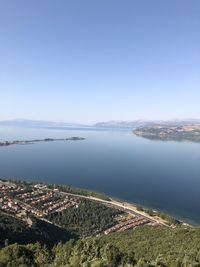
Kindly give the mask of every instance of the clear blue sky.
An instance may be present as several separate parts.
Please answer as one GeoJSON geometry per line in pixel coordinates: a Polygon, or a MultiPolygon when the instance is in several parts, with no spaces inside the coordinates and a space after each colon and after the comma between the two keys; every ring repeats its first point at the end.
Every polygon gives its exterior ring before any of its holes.
{"type": "Polygon", "coordinates": [[[90,123],[113,119],[121,120],[148,119],[193,118],[200,118],[200,0],[71,0],[0,0],[0,119],[23,118],[90,123]]]}

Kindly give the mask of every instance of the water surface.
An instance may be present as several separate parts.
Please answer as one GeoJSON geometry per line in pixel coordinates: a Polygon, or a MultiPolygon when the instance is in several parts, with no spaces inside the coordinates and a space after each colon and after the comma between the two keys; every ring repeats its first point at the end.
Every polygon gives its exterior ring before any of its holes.
{"type": "Polygon", "coordinates": [[[86,188],[104,193],[131,202],[142,204],[146,206],[161,210],[185,219],[192,222],[200,224],[200,144],[196,143],[153,141],[134,136],[129,130],[114,130],[70,128],[50,129],[46,129],[7,127],[0,127],[0,140],[22,140],[50,138],[62,138],[74,136],[85,137],[85,141],[65,142],[43,142],[30,145],[14,145],[6,147],[0,147],[0,178],[16,178],[66,184],[86,188]]]}

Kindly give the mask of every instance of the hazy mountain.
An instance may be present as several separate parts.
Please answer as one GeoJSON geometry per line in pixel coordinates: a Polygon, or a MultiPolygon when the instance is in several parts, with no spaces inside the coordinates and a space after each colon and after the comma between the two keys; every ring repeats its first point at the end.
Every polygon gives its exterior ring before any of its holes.
{"type": "Polygon", "coordinates": [[[174,120],[142,120],[124,121],[113,121],[103,122],[99,122],[94,125],[96,127],[101,127],[120,128],[137,128],[154,125],[160,124],[158,125],[173,126],[181,126],[195,124],[200,124],[200,119],[176,119],[174,120]]]}
{"type": "Polygon", "coordinates": [[[11,120],[8,120],[0,121],[0,125],[4,126],[8,126],[29,127],[89,127],[120,128],[127,128],[134,129],[142,127],[157,125],[174,126],[181,126],[195,124],[200,124],[200,119],[187,119],[179,120],[181,119],[169,120],[143,120],[123,121],[119,121],[115,120],[104,122],[97,122],[96,124],[92,125],[87,125],[75,123],[60,122],[48,121],[37,120],[21,119],[15,119],[11,120]]]}
{"type": "MultiPolygon", "coordinates": [[[[120,128],[135,128],[143,126],[145,126],[147,123],[146,121],[138,120],[134,120],[136,121],[113,121],[103,122],[99,122],[94,125],[96,127],[103,127],[120,128]]],[[[150,123],[149,121],[148,124],[149,123],[150,123]]]]}
{"type": "Polygon", "coordinates": [[[8,120],[0,121],[0,125],[6,126],[10,126],[27,127],[77,127],[84,126],[84,125],[73,123],[58,122],[48,121],[35,120],[23,119],[15,119],[13,120],[8,120]]]}

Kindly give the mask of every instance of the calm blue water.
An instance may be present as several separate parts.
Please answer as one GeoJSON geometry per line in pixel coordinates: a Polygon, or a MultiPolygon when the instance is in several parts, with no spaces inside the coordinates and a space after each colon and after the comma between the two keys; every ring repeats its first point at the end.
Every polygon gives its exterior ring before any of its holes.
{"type": "Polygon", "coordinates": [[[195,143],[173,142],[151,141],[134,136],[129,130],[122,130],[74,129],[41,129],[0,127],[0,140],[47,138],[47,137],[60,138],[75,136],[85,137],[86,141],[67,142],[38,143],[33,145],[18,145],[6,147],[0,147],[0,178],[17,178],[66,184],[87,188],[108,194],[108,195],[161,210],[196,223],[200,223],[200,144],[195,143]]]}

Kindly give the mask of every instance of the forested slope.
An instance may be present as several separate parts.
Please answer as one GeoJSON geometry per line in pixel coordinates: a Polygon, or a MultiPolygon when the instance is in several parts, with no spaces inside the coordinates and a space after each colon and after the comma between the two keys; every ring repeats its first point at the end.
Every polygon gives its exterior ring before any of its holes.
{"type": "Polygon", "coordinates": [[[33,225],[29,226],[24,222],[18,219],[0,212],[0,246],[4,245],[5,242],[10,244],[15,243],[25,244],[39,242],[48,246],[52,246],[60,241],[65,242],[72,238],[75,238],[76,236],[70,232],[64,229],[62,229],[53,225],[37,219],[32,217],[32,224],[33,225]]]}
{"type": "Polygon", "coordinates": [[[162,227],[155,227],[145,226],[121,233],[116,233],[106,236],[95,237],[87,238],[76,241],[70,241],[64,244],[60,243],[50,250],[45,247],[41,247],[39,244],[22,246],[16,244],[0,249],[0,267],[10,267],[19,266],[28,267],[32,266],[37,267],[51,267],[55,266],[62,267],[68,266],[75,267],[83,266],[94,267],[123,266],[152,267],[156,266],[183,267],[187,267],[200,266],[200,229],[185,229],[181,227],[174,229],[162,227]]]}

